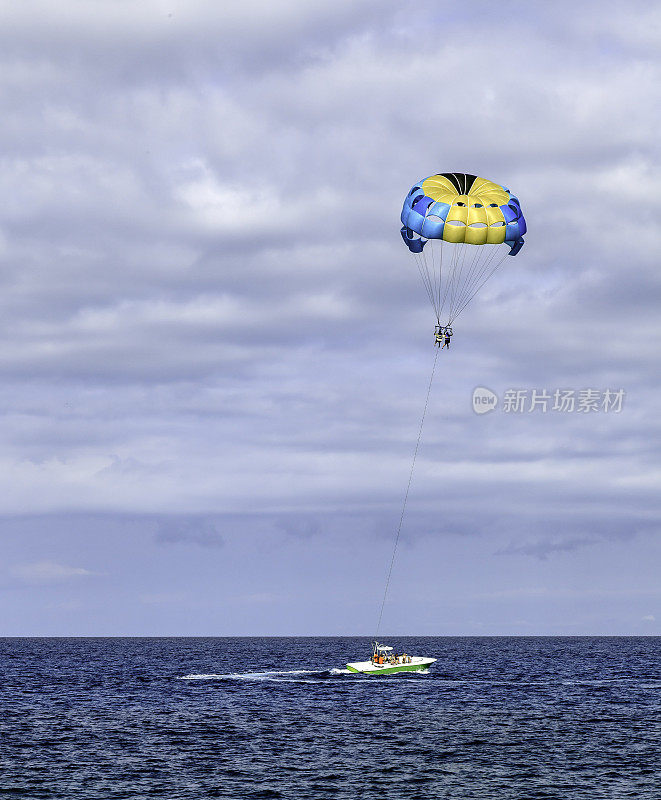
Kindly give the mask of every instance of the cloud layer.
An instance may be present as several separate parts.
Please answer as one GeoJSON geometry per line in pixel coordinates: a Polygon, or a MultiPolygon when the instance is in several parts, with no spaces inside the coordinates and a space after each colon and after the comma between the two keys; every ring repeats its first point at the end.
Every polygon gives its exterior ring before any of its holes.
{"type": "MultiPolygon", "coordinates": [[[[572,562],[604,553],[603,576],[615,577],[618,548],[626,545],[641,558],[657,535],[659,514],[658,319],[659,152],[657,103],[659,11],[646,5],[560,4],[505,14],[485,2],[450,11],[432,3],[245,2],[231,9],[200,0],[194,3],[110,4],[100,8],[69,1],[48,10],[29,1],[2,11],[2,92],[0,248],[0,414],[0,511],[4,516],[8,588],[20,578],[21,564],[78,564],[106,576],[95,545],[108,525],[122,543],[134,537],[153,549],[151,598],[171,597],[170,583],[187,587],[196,573],[193,562],[165,564],[166,552],[185,549],[224,561],[238,547],[246,597],[259,597],[266,576],[311,568],[306,558],[385,561],[403,492],[431,365],[433,315],[398,232],[401,201],[413,182],[436,171],[465,170],[508,184],[521,200],[529,225],[525,248],[502,268],[458,321],[451,353],[442,355],[415,476],[403,538],[425,559],[424,540],[439,560],[454,539],[472,541],[484,563],[459,562],[455,600],[471,595],[471,570],[490,586],[504,568],[514,587],[524,580],[523,563],[544,562],[554,586],[574,585],[572,562]],[[628,395],[621,415],[472,414],[469,398],[478,384],[502,394],[507,388],[624,388],[628,395]],[[264,536],[275,543],[268,570],[246,556],[264,536]],[[86,519],[82,560],[70,530],[71,519],[86,519]],[[15,524],[24,518],[34,545],[16,545],[15,524]]],[[[262,621],[282,632],[325,632],[333,616],[310,600],[314,583],[299,576],[283,607],[262,621]]],[[[617,602],[602,619],[586,607],[583,630],[634,630],[642,618],[651,633],[655,608],[627,609],[617,602]]],[[[507,607],[481,630],[507,631],[521,615],[507,607]]],[[[229,632],[252,632],[263,623],[234,610],[229,632]]],[[[119,601],[121,579],[90,578],[119,601]]],[[[542,591],[538,628],[556,613],[542,591]]],[[[157,602],[141,631],[162,630],[157,602]]],[[[355,574],[334,573],[339,591],[351,591],[355,574]]]]}

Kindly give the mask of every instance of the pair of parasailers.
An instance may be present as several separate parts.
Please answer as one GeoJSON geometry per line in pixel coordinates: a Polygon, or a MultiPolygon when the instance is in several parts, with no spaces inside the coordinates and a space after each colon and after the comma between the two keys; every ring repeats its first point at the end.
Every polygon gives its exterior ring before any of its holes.
{"type": "Polygon", "coordinates": [[[438,324],[435,329],[435,342],[437,347],[445,348],[449,349],[450,340],[453,334],[452,328],[449,326],[442,326],[438,324]]]}

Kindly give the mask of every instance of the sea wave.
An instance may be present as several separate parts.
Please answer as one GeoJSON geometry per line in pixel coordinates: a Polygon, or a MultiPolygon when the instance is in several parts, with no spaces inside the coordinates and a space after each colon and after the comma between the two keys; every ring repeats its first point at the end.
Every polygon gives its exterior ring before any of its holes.
{"type": "Polygon", "coordinates": [[[414,673],[406,672],[380,675],[374,674],[368,676],[358,675],[354,672],[345,668],[331,668],[327,669],[311,670],[305,669],[261,671],[240,673],[194,673],[181,676],[177,679],[187,681],[209,681],[226,680],[235,681],[239,680],[306,683],[315,683],[334,678],[339,678],[344,682],[362,682],[367,678],[372,681],[384,679],[391,680],[398,677],[413,679],[419,676],[430,675],[429,670],[419,670],[414,673]],[[351,676],[349,680],[346,676],[351,676]]]}
{"type": "MultiPolygon", "coordinates": [[[[278,670],[240,673],[225,673],[221,674],[213,673],[188,674],[180,677],[180,680],[194,681],[215,680],[275,680],[273,681],[291,680],[292,676],[315,675],[319,677],[331,674],[332,670],[312,670],[299,669],[295,670],[278,670]]],[[[302,680],[299,678],[293,678],[295,680],[302,680]]]]}

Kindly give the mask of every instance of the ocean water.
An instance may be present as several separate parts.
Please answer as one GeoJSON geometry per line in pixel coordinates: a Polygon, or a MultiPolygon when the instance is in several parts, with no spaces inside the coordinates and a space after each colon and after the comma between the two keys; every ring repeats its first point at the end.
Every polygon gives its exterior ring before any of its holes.
{"type": "Polygon", "coordinates": [[[545,798],[598,800],[605,798],[661,799],[661,638],[383,638],[399,650],[439,658],[428,674],[368,678],[343,671],[345,661],[365,659],[370,642],[363,638],[168,638],[121,639],[0,639],[0,797],[118,799],[282,798],[320,800],[335,798],[438,798],[499,800],[545,798]]]}

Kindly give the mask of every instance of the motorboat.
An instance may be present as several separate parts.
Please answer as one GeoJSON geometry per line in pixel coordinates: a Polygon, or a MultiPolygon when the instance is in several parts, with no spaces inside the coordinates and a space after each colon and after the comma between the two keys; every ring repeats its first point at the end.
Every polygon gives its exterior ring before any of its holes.
{"type": "Polygon", "coordinates": [[[351,672],[371,675],[392,674],[413,671],[425,671],[438,659],[425,657],[408,655],[407,653],[397,654],[392,647],[374,641],[371,658],[367,661],[347,663],[346,667],[351,672]]]}

